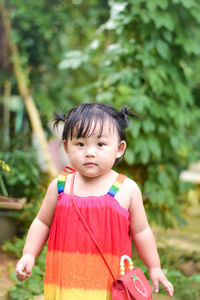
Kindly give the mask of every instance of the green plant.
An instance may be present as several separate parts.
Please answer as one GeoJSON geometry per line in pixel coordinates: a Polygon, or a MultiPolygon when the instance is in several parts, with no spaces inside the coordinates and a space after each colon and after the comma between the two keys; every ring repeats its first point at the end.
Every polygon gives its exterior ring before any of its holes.
{"type": "Polygon", "coordinates": [[[13,145],[9,145],[9,148],[3,148],[0,154],[0,160],[2,157],[2,160],[8,162],[10,168],[10,172],[5,174],[3,179],[7,189],[8,196],[16,198],[27,198],[26,204],[21,211],[10,211],[8,216],[18,219],[20,222],[19,234],[23,234],[30,225],[34,217],[37,213],[41,204],[46,188],[48,184],[49,180],[48,176],[41,171],[38,161],[37,154],[34,148],[30,147],[21,145],[22,146],[21,150],[17,149],[17,143],[15,144],[13,139],[13,145]]]}
{"type": "Polygon", "coordinates": [[[4,151],[0,153],[0,157],[9,164],[10,168],[10,172],[5,174],[4,175],[4,181],[6,185],[8,191],[8,195],[18,198],[23,197],[27,197],[29,201],[36,191],[36,189],[40,184],[40,178],[41,172],[37,160],[36,153],[34,149],[29,147],[29,149],[23,149],[9,148],[1,149],[4,151]]]}
{"type": "Polygon", "coordinates": [[[3,177],[2,174],[3,176],[3,171],[10,172],[10,167],[4,162],[6,161],[0,160],[0,166],[2,170],[2,172],[0,174],[0,184],[1,190],[4,196],[8,196],[7,188],[6,187],[4,183],[3,177]]]}
{"type": "MultiPolygon", "coordinates": [[[[17,280],[15,273],[15,271],[11,271],[10,273],[11,277],[14,281],[15,284],[10,287],[10,299],[13,300],[26,300],[33,299],[35,295],[39,295],[43,293],[43,281],[44,277],[45,265],[46,247],[44,247],[42,251],[39,256],[38,256],[30,278],[24,282],[22,283],[17,280]]],[[[22,252],[26,237],[26,235],[24,235],[24,237],[20,239],[21,238],[16,238],[14,242],[10,242],[10,241],[5,242],[2,248],[5,252],[8,252],[14,254],[19,258],[21,257],[22,252]]]]}
{"type": "Polygon", "coordinates": [[[145,204],[149,219],[168,227],[173,226],[175,222],[181,225],[183,221],[180,215],[180,208],[183,201],[187,186],[179,180],[180,171],[199,159],[199,147],[200,133],[198,129],[198,121],[200,117],[199,96],[199,79],[200,29],[199,25],[200,21],[199,4],[198,0],[165,0],[161,1],[149,0],[134,0],[114,1],[109,1],[110,9],[110,15],[107,21],[100,26],[92,42],[88,43],[84,51],[67,51],[60,65],[64,71],[78,74],[90,66],[96,69],[98,79],[94,82],[90,81],[86,88],[89,101],[106,102],[118,108],[126,105],[138,114],[139,118],[131,122],[127,134],[128,147],[125,156],[125,162],[121,165],[123,169],[127,169],[132,178],[140,185],[145,196],[145,204]]]}
{"type": "MultiPolygon", "coordinates": [[[[184,300],[196,300],[200,299],[200,292],[199,288],[200,278],[200,273],[194,273],[193,275],[189,276],[184,275],[179,269],[179,265],[181,264],[182,260],[186,261],[193,260],[199,260],[199,254],[195,259],[195,255],[191,257],[190,255],[184,257],[182,253],[175,248],[170,247],[166,249],[160,248],[159,251],[162,266],[164,267],[163,270],[167,277],[169,281],[173,283],[174,289],[174,295],[177,299],[184,300]]],[[[148,279],[149,277],[148,270],[144,265],[140,258],[135,254],[133,259],[134,265],[142,269],[148,279]]],[[[159,292],[162,294],[166,294],[166,292],[160,284],[159,292]]]]}

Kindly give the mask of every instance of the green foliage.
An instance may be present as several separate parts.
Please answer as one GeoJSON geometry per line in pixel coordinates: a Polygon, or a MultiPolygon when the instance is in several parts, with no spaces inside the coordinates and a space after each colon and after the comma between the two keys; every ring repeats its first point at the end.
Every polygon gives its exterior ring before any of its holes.
{"type": "Polygon", "coordinates": [[[87,101],[107,102],[118,108],[125,104],[138,113],[139,118],[131,123],[127,133],[128,147],[125,157],[125,163],[132,178],[139,178],[138,174],[130,170],[142,169],[139,183],[144,193],[150,219],[160,221],[166,226],[172,226],[174,218],[181,222],[176,203],[181,204],[182,199],[183,185],[179,180],[179,174],[182,169],[187,167],[189,163],[198,159],[199,138],[198,123],[200,112],[198,103],[199,95],[199,72],[200,68],[199,55],[200,31],[199,27],[200,13],[198,0],[185,1],[171,0],[158,1],[152,0],[139,0],[109,1],[110,9],[110,17],[106,0],[99,2],[94,0],[83,2],[51,1],[51,5],[45,1],[36,2],[31,0],[26,3],[21,0],[5,3],[10,10],[10,16],[14,29],[13,38],[17,43],[20,51],[21,59],[27,70],[33,91],[33,95],[41,114],[43,126],[47,129],[46,124],[56,110],[69,109],[76,104],[87,101]]]}
{"type": "Polygon", "coordinates": [[[6,187],[4,183],[3,177],[2,176],[3,172],[8,172],[10,171],[10,167],[5,163],[5,161],[0,160],[0,170],[1,168],[0,177],[0,188],[3,195],[4,196],[8,196],[8,193],[6,187]]]}
{"type": "MultiPolygon", "coordinates": [[[[197,253],[192,255],[187,255],[183,253],[174,247],[168,248],[162,248],[158,249],[161,261],[162,266],[164,266],[163,270],[169,281],[173,283],[174,289],[174,296],[176,299],[187,300],[200,299],[200,291],[199,289],[200,277],[199,273],[195,273],[189,277],[185,275],[181,272],[179,267],[182,262],[187,262],[192,260],[192,261],[197,263],[199,260],[199,256],[197,253]]],[[[140,258],[134,255],[133,261],[135,266],[141,268],[149,280],[149,274],[147,269],[140,258]]],[[[160,294],[166,294],[166,292],[160,284],[159,289],[160,294]]]]}
{"type": "MultiPolygon", "coordinates": [[[[199,76],[197,76],[199,68],[200,41],[199,16],[199,4],[198,0],[188,1],[167,0],[163,1],[147,0],[126,0],[122,1],[109,1],[110,7],[110,18],[99,29],[94,40],[95,48],[90,47],[91,42],[79,57],[77,64],[77,72],[84,71],[86,63],[100,69],[96,71],[100,74],[94,84],[90,84],[88,88],[89,93],[88,100],[109,103],[117,108],[126,105],[138,114],[139,118],[131,122],[128,132],[128,147],[125,157],[125,165],[129,167],[132,178],[138,178],[137,167],[144,168],[139,182],[146,198],[145,203],[150,220],[154,220],[166,226],[172,226],[175,219],[182,224],[182,220],[179,216],[179,208],[183,199],[182,194],[186,190],[186,186],[179,181],[179,174],[181,170],[187,167],[190,162],[195,161],[199,158],[199,133],[198,126],[200,115],[200,109],[198,104],[199,92],[199,76]]],[[[69,62],[66,66],[60,64],[68,70],[72,67],[69,62]]],[[[73,53],[68,53],[68,58],[73,53]]]]}
{"type": "MultiPolygon", "coordinates": [[[[43,282],[45,269],[45,265],[46,247],[45,247],[37,259],[30,278],[29,279],[22,283],[17,280],[16,276],[14,271],[11,272],[11,278],[15,281],[15,285],[11,286],[9,295],[11,300],[25,300],[34,299],[34,296],[39,295],[43,293],[43,282]]],[[[16,239],[14,243],[8,242],[6,242],[3,246],[3,250],[14,254],[18,257],[20,257],[22,252],[23,247],[25,242],[25,235],[23,239],[16,239]]]]}
{"type": "MultiPolygon", "coordinates": [[[[10,17],[12,24],[12,39],[16,42],[20,52],[20,58],[23,65],[26,70],[29,83],[32,90],[34,99],[40,111],[44,127],[47,128],[47,122],[53,117],[55,112],[58,108],[63,109],[68,105],[70,110],[74,103],[77,103],[83,94],[82,90],[74,90],[74,86],[80,85],[79,82],[88,83],[88,79],[93,77],[94,73],[94,68],[90,66],[78,75],[71,71],[64,75],[58,66],[66,51],[72,50],[78,46],[81,49],[93,38],[94,32],[101,23],[105,21],[108,14],[108,8],[107,1],[103,1],[91,0],[86,2],[80,1],[51,0],[50,2],[43,0],[38,2],[33,0],[24,2],[23,0],[11,0],[9,1],[4,1],[6,6],[10,12],[10,17]]],[[[13,89],[16,89],[16,83],[12,76],[13,82],[13,89]]]]}
{"type": "Polygon", "coordinates": [[[24,149],[19,150],[17,149],[12,149],[7,152],[5,148],[4,150],[0,155],[2,159],[8,163],[10,167],[10,173],[5,173],[4,177],[5,183],[7,187],[9,196],[12,196],[16,198],[25,197],[29,200],[41,189],[40,184],[40,178],[41,172],[37,160],[35,151],[33,149],[29,149],[29,151],[25,151],[24,149]]]}

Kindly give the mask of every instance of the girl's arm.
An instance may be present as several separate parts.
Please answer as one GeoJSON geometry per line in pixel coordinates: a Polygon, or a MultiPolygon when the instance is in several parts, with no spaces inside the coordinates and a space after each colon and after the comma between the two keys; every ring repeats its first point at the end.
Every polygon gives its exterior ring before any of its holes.
{"type": "Polygon", "coordinates": [[[129,208],[130,214],[130,219],[131,233],[138,252],[143,261],[149,270],[150,278],[153,283],[155,293],[159,291],[159,281],[168,292],[171,297],[173,294],[173,287],[171,283],[167,279],[165,275],[161,269],[159,256],[158,253],[154,237],[148,223],[143,204],[142,197],[140,190],[136,183],[131,182],[132,195],[129,208]]]}
{"type": "Polygon", "coordinates": [[[57,201],[57,179],[50,184],[48,189],[41,207],[36,217],[30,227],[28,233],[23,251],[23,256],[17,264],[16,269],[16,275],[19,281],[23,281],[29,277],[30,277],[35,261],[36,256],[38,255],[46,242],[48,238],[49,232],[50,227],[52,222],[57,201]]]}

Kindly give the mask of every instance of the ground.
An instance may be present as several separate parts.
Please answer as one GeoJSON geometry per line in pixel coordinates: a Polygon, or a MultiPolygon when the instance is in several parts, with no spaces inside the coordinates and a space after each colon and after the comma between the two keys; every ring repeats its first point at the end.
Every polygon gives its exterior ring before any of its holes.
{"type": "Polygon", "coordinates": [[[8,299],[7,295],[7,291],[9,287],[12,283],[12,281],[9,276],[8,271],[10,268],[14,268],[17,262],[17,258],[11,255],[5,254],[0,248],[0,300],[6,300],[8,299]]]}

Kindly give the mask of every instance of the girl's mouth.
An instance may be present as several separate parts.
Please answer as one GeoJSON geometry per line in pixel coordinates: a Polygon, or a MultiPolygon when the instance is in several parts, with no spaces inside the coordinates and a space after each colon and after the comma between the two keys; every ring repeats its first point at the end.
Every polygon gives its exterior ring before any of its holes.
{"type": "Polygon", "coordinates": [[[96,164],[92,162],[87,162],[89,163],[85,163],[84,166],[96,166],[96,164]]]}

